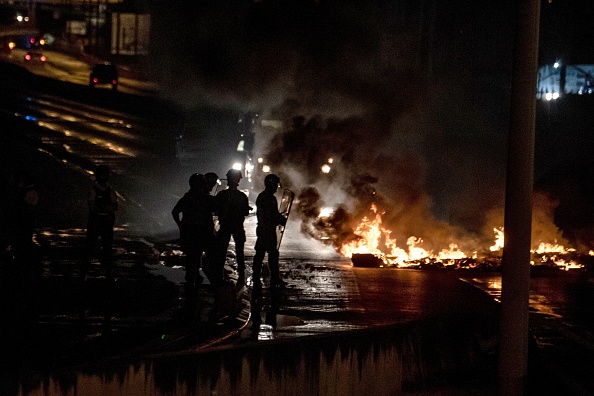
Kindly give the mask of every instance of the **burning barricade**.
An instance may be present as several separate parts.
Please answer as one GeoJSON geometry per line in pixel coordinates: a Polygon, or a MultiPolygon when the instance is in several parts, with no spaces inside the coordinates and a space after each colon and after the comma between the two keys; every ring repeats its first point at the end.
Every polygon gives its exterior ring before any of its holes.
{"type": "MultiPolygon", "coordinates": [[[[412,236],[407,239],[405,248],[397,247],[397,241],[392,236],[392,232],[383,226],[381,214],[373,204],[369,215],[364,217],[353,231],[353,235],[336,248],[340,254],[351,259],[353,266],[358,267],[378,267],[430,269],[480,270],[493,271],[500,270],[504,245],[504,227],[494,228],[494,243],[487,249],[478,249],[468,252],[464,251],[455,243],[450,243],[448,247],[438,251],[428,250],[423,247],[423,238],[412,236]]],[[[585,264],[594,261],[594,252],[584,254],[578,253],[574,248],[567,248],[556,243],[549,243],[541,242],[536,248],[531,251],[531,264],[534,269],[577,270],[586,268],[585,264]]]]}

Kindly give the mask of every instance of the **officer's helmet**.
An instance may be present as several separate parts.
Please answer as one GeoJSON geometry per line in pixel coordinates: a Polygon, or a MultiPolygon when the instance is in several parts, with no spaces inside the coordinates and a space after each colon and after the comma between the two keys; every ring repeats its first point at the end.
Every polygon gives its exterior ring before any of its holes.
{"type": "Polygon", "coordinates": [[[99,165],[101,166],[98,166],[94,173],[97,181],[103,183],[107,182],[109,178],[110,172],[110,171],[108,167],[104,165],[99,165]]]}
{"type": "Polygon", "coordinates": [[[189,183],[190,187],[195,188],[199,187],[204,184],[204,175],[197,173],[195,173],[190,176],[189,183]]]}
{"type": "Polygon", "coordinates": [[[239,184],[240,181],[242,177],[242,172],[239,170],[235,169],[231,169],[226,173],[227,179],[227,183],[230,184],[239,184]]]}
{"type": "Polygon", "coordinates": [[[217,174],[213,172],[209,172],[204,175],[204,176],[206,183],[207,188],[209,187],[211,188],[215,186],[219,181],[219,178],[217,174]]]}
{"type": "Polygon", "coordinates": [[[278,187],[280,183],[280,179],[277,175],[273,174],[270,174],[266,176],[264,180],[264,183],[266,187],[278,187]]]}

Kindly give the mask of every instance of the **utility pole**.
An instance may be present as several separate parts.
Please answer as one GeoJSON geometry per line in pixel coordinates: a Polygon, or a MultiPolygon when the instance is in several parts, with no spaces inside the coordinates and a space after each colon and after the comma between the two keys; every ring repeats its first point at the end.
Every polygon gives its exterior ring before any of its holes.
{"type": "Polygon", "coordinates": [[[30,23],[35,24],[33,25],[37,26],[36,15],[36,0],[29,0],[28,3],[28,15],[30,23]]]}
{"type": "Polygon", "coordinates": [[[527,381],[529,321],[530,254],[534,167],[534,152],[537,78],[538,66],[538,48],[540,9],[540,0],[519,0],[514,52],[510,124],[508,143],[505,213],[504,228],[505,236],[502,267],[502,286],[499,349],[499,394],[506,396],[516,395],[521,396],[527,394],[527,381]]]}

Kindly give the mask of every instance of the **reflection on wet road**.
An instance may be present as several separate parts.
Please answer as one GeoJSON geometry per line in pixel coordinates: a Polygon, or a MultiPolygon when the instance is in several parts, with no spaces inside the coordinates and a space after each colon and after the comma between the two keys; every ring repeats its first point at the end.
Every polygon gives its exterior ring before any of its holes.
{"type": "MultiPolygon", "coordinates": [[[[594,285],[590,274],[583,271],[578,270],[574,271],[552,271],[547,274],[536,274],[531,277],[530,282],[529,304],[531,309],[537,312],[570,321],[581,322],[586,325],[590,325],[592,321],[584,316],[584,312],[589,312],[592,299],[587,296],[594,285]]],[[[500,301],[501,293],[501,274],[494,274],[490,276],[474,277],[466,277],[465,280],[500,301]]]]}
{"type": "MultiPolygon", "coordinates": [[[[163,139],[167,140],[167,136],[152,137],[151,128],[159,127],[135,116],[116,111],[71,101],[53,96],[39,94],[35,96],[18,96],[12,102],[12,109],[4,111],[40,127],[24,129],[21,133],[27,133],[29,139],[38,140],[44,148],[55,153],[64,152],[78,157],[107,165],[117,173],[124,173],[130,158],[154,158],[158,155],[156,147],[165,152],[163,139]]],[[[169,143],[173,145],[173,138],[169,143]]]]}
{"type": "MultiPolygon", "coordinates": [[[[457,271],[423,271],[411,269],[369,268],[354,268],[349,259],[341,256],[317,241],[305,238],[298,232],[298,224],[289,223],[281,251],[281,271],[287,286],[279,297],[264,290],[262,306],[257,308],[260,312],[261,323],[265,325],[274,324],[268,338],[280,339],[322,334],[413,322],[430,318],[467,313],[485,313],[485,302],[480,296],[489,299],[484,293],[458,280],[457,271]],[[272,308],[279,303],[278,309],[272,308]]],[[[252,254],[251,247],[255,241],[255,218],[248,218],[246,225],[247,236],[246,253],[248,257],[252,254]]],[[[245,339],[252,337],[252,329],[243,333],[245,339]]],[[[234,344],[244,342],[235,340],[229,343],[234,344]]]]}
{"type": "MultiPolygon", "coordinates": [[[[137,355],[134,361],[122,360],[103,366],[99,364],[69,373],[56,373],[33,394],[47,394],[47,389],[56,390],[55,394],[67,394],[73,390],[82,394],[154,394],[237,393],[237,389],[249,389],[252,394],[301,394],[329,394],[398,392],[431,367],[466,362],[460,351],[485,352],[471,349],[492,343],[473,339],[479,335],[489,341],[493,327],[487,320],[475,321],[476,317],[494,320],[495,306],[483,291],[497,297],[500,281],[496,275],[453,271],[374,268],[353,268],[348,259],[340,257],[317,241],[304,239],[300,234],[298,224],[289,224],[281,251],[281,267],[287,286],[280,295],[264,294],[260,306],[253,305],[252,320],[258,327],[242,333],[241,337],[208,352],[162,359],[145,359],[137,355]],[[458,277],[465,277],[482,286],[480,290],[460,281],[458,277]],[[416,324],[429,322],[433,325],[417,329],[416,324]],[[431,352],[430,358],[418,351],[424,348],[431,352]],[[419,356],[438,361],[433,366],[419,356]],[[382,326],[399,325],[387,332],[382,326]]],[[[134,138],[143,129],[134,118],[88,109],[76,113],[70,103],[35,99],[24,114],[32,124],[47,126],[40,134],[43,145],[108,164],[117,172],[128,173],[127,162],[140,153],[150,153],[150,137],[134,138]]],[[[531,304],[533,308],[582,321],[589,319],[593,310],[578,309],[592,302],[590,280],[571,279],[571,274],[555,279],[540,278],[532,281],[531,304]]],[[[91,321],[108,322],[110,328],[124,327],[130,322],[114,320],[139,308],[132,306],[108,316],[82,314],[91,321]]],[[[75,312],[55,312],[53,316],[41,317],[48,323],[56,319],[59,326],[74,323],[75,312]]],[[[248,261],[253,252],[255,224],[253,216],[245,225],[249,235],[246,250],[248,261]]],[[[183,268],[151,269],[156,275],[177,270],[177,274],[159,280],[182,279],[183,268]]],[[[137,263],[122,259],[119,265],[121,271],[146,265],[140,258],[137,263]]],[[[117,302],[131,300],[127,285],[120,282],[117,302]]],[[[119,183],[115,184],[132,198],[131,183],[119,183]]],[[[145,303],[150,296],[150,290],[141,289],[138,299],[145,303]]],[[[148,212],[158,221],[157,211],[152,210],[137,217],[146,222],[148,212]]],[[[47,232],[46,238],[67,239],[63,234],[47,232]]],[[[98,299],[90,306],[103,308],[104,300],[98,299]]],[[[172,205],[165,204],[167,219],[171,223],[169,212],[172,205]]],[[[145,205],[147,197],[143,195],[137,206],[145,205]]],[[[56,309],[73,307],[66,303],[56,309]]]]}

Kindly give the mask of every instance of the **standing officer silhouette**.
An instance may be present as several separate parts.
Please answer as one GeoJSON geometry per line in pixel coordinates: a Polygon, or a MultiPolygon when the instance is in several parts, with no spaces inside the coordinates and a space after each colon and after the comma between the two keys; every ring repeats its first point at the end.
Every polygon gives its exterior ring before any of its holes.
{"type": "Polygon", "coordinates": [[[211,174],[208,179],[202,174],[194,173],[189,180],[190,188],[173,208],[172,213],[173,218],[180,230],[180,245],[186,256],[185,264],[186,272],[185,277],[186,285],[190,288],[202,283],[203,279],[199,272],[202,262],[202,253],[210,253],[214,245],[214,227],[213,214],[215,206],[214,197],[209,194],[219,178],[213,178],[211,174]]]}
{"type": "Polygon", "coordinates": [[[96,248],[97,242],[100,238],[100,251],[99,258],[104,275],[109,279],[113,279],[112,269],[113,265],[112,249],[114,237],[114,233],[115,213],[118,208],[118,200],[115,190],[108,184],[110,173],[108,166],[98,166],[95,172],[95,182],[90,191],[88,200],[89,208],[89,213],[85,249],[82,266],[82,279],[86,279],[91,261],[91,257],[96,248]]]}
{"type": "Polygon", "coordinates": [[[227,172],[227,182],[228,188],[222,191],[217,194],[217,211],[220,228],[218,232],[217,266],[217,271],[222,271],[222,268],[218,268],[224,266],[228,246],[232,235],[235,245],[236,255],[236,259],[238,267],[238,275],[237,286],[243,286],[245,283],[245,262],[244,247],[246,240],[246,235],[244,227],[244,221],[250,210],[248,197],[238,189],[242,174],[239,170],[232,169],[227,172]]]}
{"type": "Polygon", "coordinates": [[[38,261],[35,253],[36,247],[33,241],[36,226],[37,208],[40,198],[32,177],[24,171],[20,171],[15,174],[14,179],[14,193],[13,202],[7,215],[10,219],[8,223],[8,245],[7,249],[12,252],[17,267],[21,272],[21,279],[26,282],[30,282],[37,277],[38,273],[37,265],[38,261]]]}
{"type": "Polygon", "coordinates": [[[279,186],[280,181],[279,177],[273,174],[269,174],[264,178],[265,190],[258,195],[256,202],[257,210],[257,227],[256,229],[257,239],[255,247],[255,255],[253,261],[253,282],[254,288],[261,288],[261,274],[262,264],[265,254],[268,253],[268,264],[270,268],[270,285],[273,287],[282,287],[286,285],[280,277],[279,264],[279,253],[277,245],[277,226],[286,224],[287,218],[280,213],[278,209],[278,202],[274,194],[275,194],[279,186]]]}

